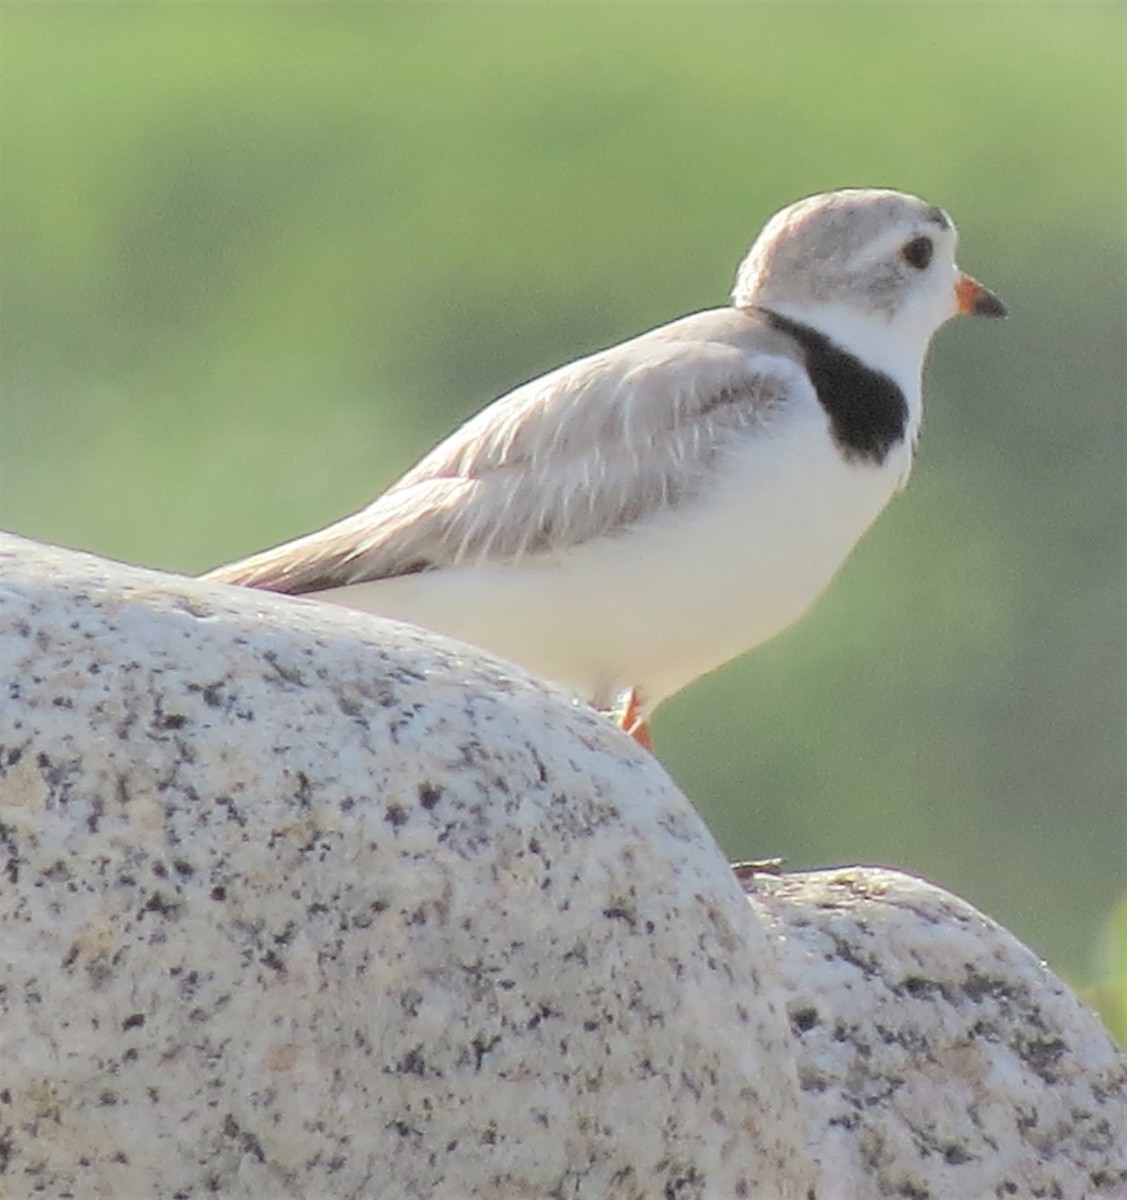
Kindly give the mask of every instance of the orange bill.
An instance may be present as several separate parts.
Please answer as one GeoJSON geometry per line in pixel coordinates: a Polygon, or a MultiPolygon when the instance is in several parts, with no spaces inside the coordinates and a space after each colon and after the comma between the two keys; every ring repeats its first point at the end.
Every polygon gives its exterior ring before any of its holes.
{"type": "Polygon", "coordinates": [[[1007,315],[1007,308],[1001,299],[993,292],[969,275],[960,272],[955,289],[957,300],[957,310],[959,314],[992,317],[1003,317],[1007,315]]]}

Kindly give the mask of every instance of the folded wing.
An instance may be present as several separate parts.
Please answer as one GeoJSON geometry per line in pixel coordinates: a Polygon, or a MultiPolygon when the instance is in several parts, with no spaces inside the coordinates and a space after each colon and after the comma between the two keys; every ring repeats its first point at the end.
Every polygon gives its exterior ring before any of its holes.
{"type": "Polygon", "coordinates": [[[561,368],[511,392],[468,421],[365,509],[319,531],[211,572],[206,578],[297,594],[423,571],[484,562],[512,563],[533,555],[551,555],[586,540],[611,535],[690,499],[701,489],[720,456],[745,436],[768,433],[779,411],[808,383],[793,356],[766,352],[752,329],[733,339],[728,320],[748,321],[741,313],[701,313],[561,368]],[[723,337],[710,336],[720,320],[723,337]]]}

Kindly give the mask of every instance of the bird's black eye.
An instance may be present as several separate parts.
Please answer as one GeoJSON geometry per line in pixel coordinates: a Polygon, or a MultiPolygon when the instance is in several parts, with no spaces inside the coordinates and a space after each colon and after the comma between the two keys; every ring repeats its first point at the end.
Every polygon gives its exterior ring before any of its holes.
{"type": "Polygon", "coordinates": [[[908,264],[917,269],[925,269],[929,264],[933,255],[934,247],[931,237],[921,236],[908,241],[901,249],[901,255],[908,264]]]}

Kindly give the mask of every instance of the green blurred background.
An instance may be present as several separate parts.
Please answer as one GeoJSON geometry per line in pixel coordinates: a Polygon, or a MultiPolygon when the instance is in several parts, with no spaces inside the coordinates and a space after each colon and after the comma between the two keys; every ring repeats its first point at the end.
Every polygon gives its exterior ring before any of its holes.
{"type": "Polygon", "coordinates": [[[962,229],[962,266],[1002,293],[1012,309],[1008,323],[960,322],[940,333],[928,374],[928,421],[913,483],[868,536],[822,603],[787,635],[669,702],[655,725],[661,757],[734,858],[782,854],[795,866],[874,862],[905,867],[951,888],[1002,921],[1075,980],[1090,977],[1098,931],[1124,886],[1127,687],[1123,7],[1112,4],[557,4],[71,4],[5,1],[0,32],[0,210],[3,438],[0,447],[0,524],[18,533],[188,573],[308,530],[360,506],[460,420],[523,379],[690,310],[724,303],[736,263],[768,214],[803,194],[853,184],[911,189],[950,210],[962,229]]]}

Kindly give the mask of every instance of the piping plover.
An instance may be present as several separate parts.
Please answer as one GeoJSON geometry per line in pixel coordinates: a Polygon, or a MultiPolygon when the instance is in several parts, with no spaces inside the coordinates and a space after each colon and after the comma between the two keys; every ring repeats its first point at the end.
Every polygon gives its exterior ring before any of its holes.
{"type": "Polygon", "coordinates": [[[731,307],[695,313],[567,365],[515,389],[470,419],[365,509],[319,531],[213,571],[206,578],[323,600],[424,626],[489,650],[565,687],[596,708],[614,710],[630,733],[648,745],[648,717],[664,698],[791,625],[823,591],[865,530],[908,479],[922,415],[921,372],[930,339],[955,314],[1005,315],[1001,300],[955,266],[956,228],[943,210],[909,194],[858,188],[811,196],[771,217],[738,270],[731,307]]]}

